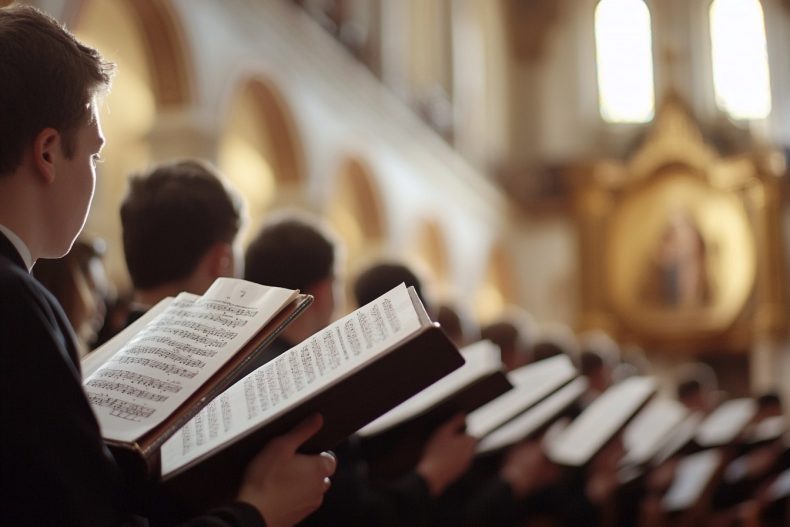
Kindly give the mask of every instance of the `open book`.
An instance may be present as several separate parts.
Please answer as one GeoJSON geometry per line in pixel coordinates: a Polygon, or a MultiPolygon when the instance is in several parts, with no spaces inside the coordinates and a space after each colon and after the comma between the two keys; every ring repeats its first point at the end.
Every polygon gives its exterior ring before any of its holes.
{"type": "Polygon", "coordinates": [[[511,389],[511,385],[502,369],[499,347],[489,341],[480,341],[463,348],[461,352],[466,362],[463,366],[439,381],[423,390],[360,430],[362,453],[369,463],[368,467],[372,477],[394,477],[406,472],[418,463],[426,441],[435,429],[457,413],[468,413],[511,389]]]}
{"type": "Polygon", "coordinates": [[[575,368],[568,357],[564,355],[560,355],[521,367],[508,373],[508,378],[515,388],[469,414],[467,418],[467,432],[471,435],[481,439],[497,428],[515,417],[573,379],[577,373],[575,368]]]}
{"type": "Polygon", "coordinates": [[[624,430],[623,439],[625,453],[622,463],[627,464],[641,465],[649,462],[669,440],[673,433],[681,424],[688,415],[688,410],[679,402],[664,398],[656,398],[647,405],[629,424],[624,430]]]}
{"type": "Polygon", "coordinates": [[[299,314],[311,303],[312,297],[287,289],[268,287],[238,279],[219,278],[202,297],[186,293],[163,300],[138,320],[83,361],[85,391],[97,417],[103,437],[133,478],[156,479],[159,447],[208,402],[239,378],[247,365],[299,314]]]}
{"type": "Polygon", "coordinates": [[[748,398],[740,398],[723,402],[703,421],[696,433],[695,442],[703,448],[725,445],[734,441],[747,425],[757,411],[757,404],[755,400],[748,398]]]}
{"type": "Polygon", "coordinates": [[[547,446],[547,456],[556,463],[571,466],[581,466],[585,464],[617,434],[621,431],[634,414],[646,403],[656,390],[656,382],[648,377],[631,377],[609,388],[601,395],[547,446]]]}
{"type": "Polygon", "coordinates": [[[172,486],[211,486],[213,482],[222,481],[224,488],[231,489],[236,485],[246,464],[271,439],[286,432],[310,415],[320,413],[324,419],[324,427],[302,447],[303,452],[314,453],[331,448],[364,425],[462,365],[463,359],[455,347],[438,326],[430,321],[414,290],[402,284],[372,302],[347,315],[243,378],[215,399],[168,440],[161,448],[161,472],[163,480],[172,486]]]}
{"type": "MultiPolygon", "coordinates": [[[[424,413],[444,401],[465,391],[470,393],[484,391],[480,389],[484,383],[494,384],[494,392],[501,393],[510,388],[505,375],[501,370],[502,364],[498,347],[490,341],[480,341],[460,349],[466,363],[460,368],[440,381],[430,386],[360,430],[359,435],[364,437],[376,435],[424,413]]],[[[475,408],[489,399],[485,397],[477,397],[477,404],[472,404],[475,408]]],[[[459,411],[469,411],[473,408],[459,404],[455,409],[459,411]]]]}
{"type": "Polygon", "coordinates": [[[688,509],[695,505],[702,497],[706,489],[710,487],[715,475],[720,469],[723,458],[722,452],[717,449],[708,449],[688,456],[680,460],[675,472],[673,480],[662,500],[662,506],[665,511],[678,511],[688,509]]]}
{"type": "Polygon", "coordinates": [[[476,450],[478,454],[486,454],[496,452],[536,435],[547,428],[553,422],[584,393],[587,388],[587,380],[583,377],[577,377],[542,401],[482,438],[478,444],[476,450]]]}

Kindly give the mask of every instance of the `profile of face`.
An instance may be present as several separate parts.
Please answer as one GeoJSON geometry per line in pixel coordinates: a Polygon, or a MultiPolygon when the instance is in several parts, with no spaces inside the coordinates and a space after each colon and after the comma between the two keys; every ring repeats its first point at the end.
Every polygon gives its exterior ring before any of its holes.
{"type": "Polygon", "coordinates": [[[52,234],[43,257],[60,257],[67,253],[84,226],[94,193],[96,176],[95,172],[99,154],[104,143],[99,117],[94,105],[90,107],[91,116],[77,130],[73,156],[67,156],[63,146],[63,137],[58,133],[50,152],[53,177],[45,198],[46,212],[50,223],[48,232],[52,234]]]}

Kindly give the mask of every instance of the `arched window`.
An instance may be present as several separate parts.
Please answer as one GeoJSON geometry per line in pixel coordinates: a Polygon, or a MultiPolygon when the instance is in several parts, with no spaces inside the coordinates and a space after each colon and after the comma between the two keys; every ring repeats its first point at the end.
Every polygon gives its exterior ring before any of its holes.
{"type": "Polygon", "coordinates": [[[763,11],[759,0],[713,0],[710,9],[710,25],[714,87],[718,106],[732,117],[738,119],[762,119],[769,115],[771,108],[770,85],[763,11]]]}
{"type": "Polygon", "coordinates": [[[652,119],[654,112],[654,98],[651,23],[650,12],[643,0],[600,0],[595,12],[595,31],[600,113],[605,120],[611,122],[647,122],[652,119]]]}

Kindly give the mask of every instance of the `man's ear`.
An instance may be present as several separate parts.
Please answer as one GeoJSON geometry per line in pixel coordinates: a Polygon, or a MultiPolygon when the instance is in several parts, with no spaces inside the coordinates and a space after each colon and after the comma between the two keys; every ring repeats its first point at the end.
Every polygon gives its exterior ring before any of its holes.
{"type": "Polygon", "coordinates": [[[55,178],[55,163],[57,156],[61,155],[62,137],[58,131],[52,128],[45,128],[39,132],[35,138],[33,146],[33,165],[37,173],[42,176],[47,184],[51,184],[55,178]]]}
{"type": "Polygon", "coordinates": [[[210,249],[207,255],[209,271],[215,277],[232,277],[235,273],[234,257],[232,245],[224,242],[216,242],[210,249]]]}

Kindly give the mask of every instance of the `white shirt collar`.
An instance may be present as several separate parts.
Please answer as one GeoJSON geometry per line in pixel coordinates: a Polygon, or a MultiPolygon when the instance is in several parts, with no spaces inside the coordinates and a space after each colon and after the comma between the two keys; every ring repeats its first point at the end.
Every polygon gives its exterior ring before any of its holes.
{"type": "Polygon", "coordinates": [[[17,251],[24,262],[29,272],[31,271],[34,264],[31,253],[24,241],[15,233],[4,225],[0,224],[0,231],[6,236],[17,251]]]}

